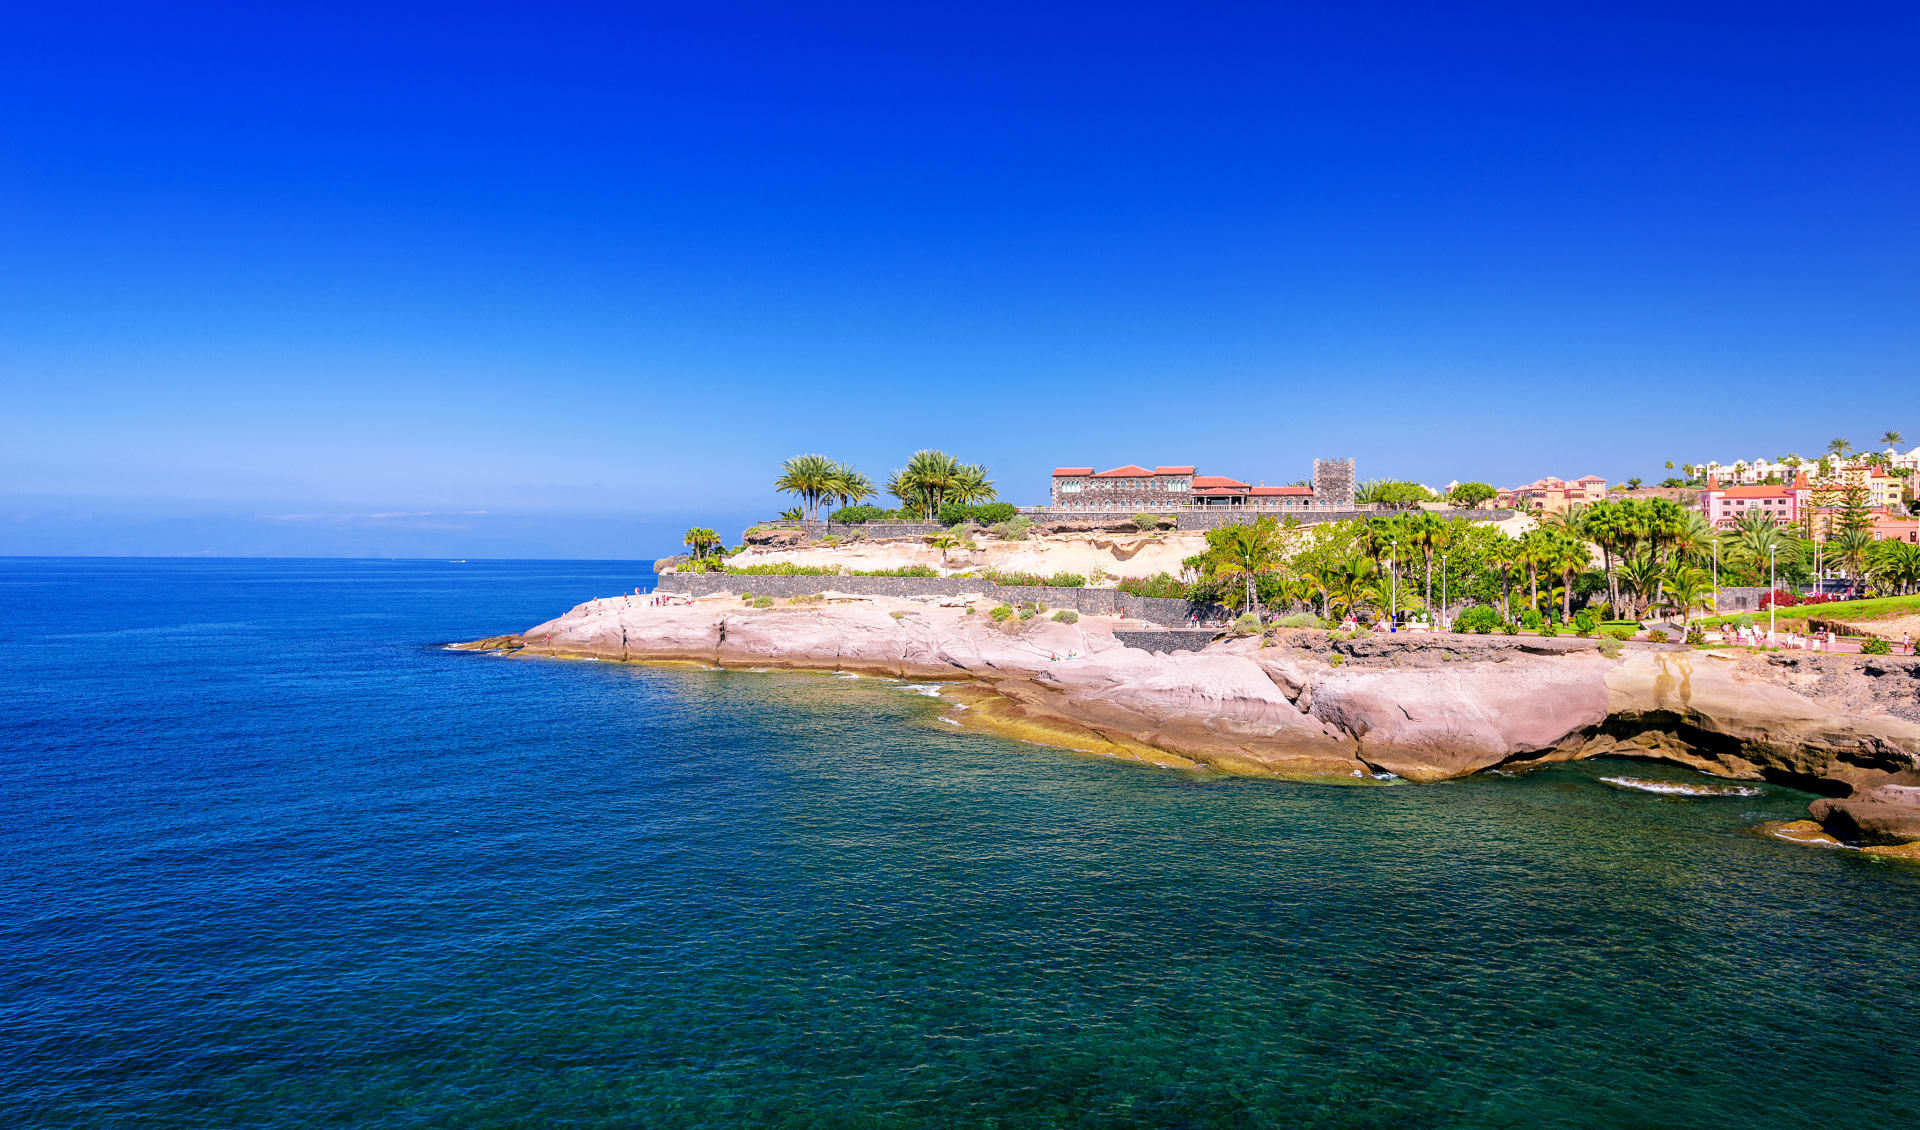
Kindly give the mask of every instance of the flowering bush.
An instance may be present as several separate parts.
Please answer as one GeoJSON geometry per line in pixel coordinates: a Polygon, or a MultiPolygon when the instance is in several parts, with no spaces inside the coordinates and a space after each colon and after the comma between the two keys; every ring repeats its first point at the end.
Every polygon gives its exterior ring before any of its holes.
{"type": "Polygon", "coordinates": [[[1782,590],[1776,589],[1764,595],[1759,603],[1759,607],[1762,611],[1776,607],[1792,607],[1802,603],[1802,599],[1796,594],[1788,590],[1782,590]]]}
{"type": "Polygon", "coordinates": [[[1834,602],[1836,598],[1830,593],[1818,592],[1800,599],[1799,603],[1807,605],[1816,605],[1834,602]]]}

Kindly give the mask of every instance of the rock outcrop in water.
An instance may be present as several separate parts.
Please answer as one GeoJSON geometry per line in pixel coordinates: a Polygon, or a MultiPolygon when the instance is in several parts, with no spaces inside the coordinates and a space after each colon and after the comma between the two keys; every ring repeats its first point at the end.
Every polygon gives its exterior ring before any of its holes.
{"type": "Polygon", "coordinates": [[[1634,645],[1610,659],[1592,641],[1423,636],[1331,640],[1324,632],[1299,631],[1216,643],[1199,652],[1150,653],[1116,641],[1110,619],[995,621],[979,609],[831,594],[811,602],[755,609],[730,596],[665,607],[640,597],[594,600],[516,637],[496,637],[467,646],[529,655],[584,656],[627,661],[691,661],[720,666],[785,666],[967,681],[991,691],[955,720],[1074,747],[1084,742],[1146,760],[1207,764],[1235,772],[1307,778],[1391,774],[1418,781],[1444,780],[1490,769],[1604,755],[1655,758],[1729,778],[1775,780],[1831,795],[1813,808],[1826,832],[1857,845],[1920,841],[1920,661],[1864,663],[1855,656],[1758,655],[1634,645]]]}

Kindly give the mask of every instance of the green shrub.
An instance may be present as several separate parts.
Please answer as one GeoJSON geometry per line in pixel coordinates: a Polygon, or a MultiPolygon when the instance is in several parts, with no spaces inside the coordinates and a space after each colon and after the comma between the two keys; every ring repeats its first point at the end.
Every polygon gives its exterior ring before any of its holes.
{"type": "Polygon", "coordinates": [[[971,605],[967,605],[964,611],[964,614],[970,616],[976,614],[976,609],[971,605]]]}
{"type": "Polygon", "coordinates": [[[1281,617],[1274,621],[1274,626],[1290,628],[1323,628],[1328,625],[1318,616],[1311,613],[1297,613],[1281,617]]]}
{"type": "Polygon", "coordinates": [[[1160,516],[1148,513],[1138,513],[1133,516],[1132,522],[1142,533],[1158,529],[1163,520],[1160,516]]]}
{"type": "Polygon", "coordinates": [[[1023,621],[1031,619],[1035,616],[1043,613],[1046,609],[1044,605],[1037,602],[1023,602],[1019,607],[1018,612],[1019,618],[1023,621]]]}
{"type": "Polygon", "coordinates": [[[1131,578],[1120,581],[1116,586],[1118,591],[1139,597],[1176,598],[1186,598],[1190,596],[1191,586],[1163,572],[1149,578],[1131,578]]]}
{"type": "Polygon", "coordinates": [[[1690,627],[1684,636],[1686,644],[1697,646],[1705,644],[1706,640],[1704,630],[1698,627],[1690,627]]]}
{"type": "Polygon", "coordinates": [[[1633,638],[1637,634],[1637,630],[1631,627],[1617,626],[1602,629],[1602,634],[1616,641],[1624,642],[1633,638]]]}
{"type": "Polygon", "coordinates": [[[1035,587],[1047,585],[1048,579],[1036,574],[1020,572],[986,572],[985,578],[1003,587],[1035,587]]]}
{"type": "Polygon", "coordinates": [[[1521,615],[1521,626],[1530,631],[1537,631],[1545,619],[1538,610],[1533,608],[1526,608],[1521,615]]]}
{"type": "Polygon", "coordinates": [[[1028,537],[1033,523],[1024,516],[1016,516],[1015,518],[995,524],[992,528],[992,532],[996,538],[1005,541],[1024,541],[1028,537]]]}
{"type": "Polygon", "coordinates": [[[803,604],[822,603],[825,599],[824,594],[818,593],[806,593],[792,596],[788,599],[791,604],[803,604]]]}
{"type": "Polygon", "coordinates": [[[1063,623],[1071,624],[1076,623],[1079,618],[1079,614],[1073,610],[1063,609],[1053,613],[1052,620],[1063,623]]]}
{"type": "Polygon", "coordinates": [[[1536,630],[1538,634],[1544,637],[1550,637],[1557,636],[1560,629],[1558,624],[1551,620],[1542,620],[1536,630]]]}
{"type": "Polygon", "coordinates": [[[761,596],[753,599],[752,606],[757,609],[764,609],[773,607],[773,598],[766,596],[761,596]]]}
{"type": "Polygon", "coordinates": [[[939,571],[933,567],[925,565],[913,565],[889,569],[867,570],[850,570],[846,575],[860,577],[885,577],[930,578],[939,577],[939,571]]]}
{"type": "Polygon", "coordinates": [[[1242,634],[1253,634],[1262,631],[1262,625],[1258,616],[1251,612],[1245,612],[1236,618],[1233,625],[1233,631],[1242,634]]]}
{"type": "Polygon", "coordinates": [[[967,522],[974,522],[987,526],[1009,521],[1018,516],[1018,508],[1012,504],[1000,502],[972,505],[953,502],[948,502],[941,507],[937,514],[940,524],[948,527],[967,522]]]}
{"type": "Polygon", "coordinates": [[[1610,659],[1618,658],[1623,649],[1623,642],[1617,638],[1603,638],[1598,645],[1602,655],[1610,659]]]}
{"type": "Polygon", "coordinates": [[[1517,635],[1519,631],[1519,626],[1511,621],[1504,621],[1501,625],[1501,629],[1504,634],[1511,636],[1517,635]]]}
{"type": "Polygon", "coordinates": [[[1469,631],[1479,634],[1489,634],[1493,629],[1501,624],[1501,618],[1497,610],[1485,605],[1475,605],[1461,612],[1455,620],[1456,631],[1469,631]]]}
{"type": "Polygon", "coordinates": [[[1591,636],[1597,625],[1597,620],[1593,612],[1583,609],[1574,613],[1573,624],[1577,633],[1582,636],[1591,636]]]}
{"type": "Polygon", "coordinates": [[[1757,618],[1751,614],[1744,614],[1734,618],[1733,625],[1742,629],[1753,628],[1757,622],[1757,618]]]}
{"type": "Polygon", "coordinates": [[[1015,610],[1011,605],[1002,604],[992,609],[989,615],[994,621],[1004,623],[1015,615],[1015,610]]]}
{"type": "Polygon", "coordinates": [[[870,521],[893,519],[894,512],[876,506],[862,504],[844,506],[833,512],[827,517],[830,522],[842,524],[863,524],[870,521]]]}
{"type": "Polygon", "coordinates": [[[889,613],[890,617],[896,620],[903,620],[910,614],[904,611],[893,611],[889,613]]]}
{"type": "Polygon", "coordinates": [[[1086,578],[1082,575],[1064,572],[1054,574],[1046,583],[1052,587],[1062,587],[1073,588],[1084,587],[1087,583],[1086,578]]]}
{"type": "Polygon", "coordinates": [[[1861,653],[1868,655],[1889,655],[1891,649],[1888,641],[1880,638],[1869,638],[1861,644],[1861,653]]]}
{"type": "Polygon", "coordinates": [[[1659,643],[1668,641],[1668,635],[1664,630],[1656,629],[1649,629],[1647,633],[1649,641],[1659,643]]]}
{"type": "Polygon", "coordinates": [[[1333,666],[1339,666],[1344,664],[1346,658],[1343,653],[1335,652],[1330,655],[1328,659],[1329,664],[1333,666]]]}
{"type": "Polygon", "coordinates": [[[747,566],[737,566],[729,565],[722,567],[725,573],[735,575],[806,576],[828,576],[841,574],[841,567],[836,565],[822,566],[805,566],[788,563],[771,563],[747,566]]]}

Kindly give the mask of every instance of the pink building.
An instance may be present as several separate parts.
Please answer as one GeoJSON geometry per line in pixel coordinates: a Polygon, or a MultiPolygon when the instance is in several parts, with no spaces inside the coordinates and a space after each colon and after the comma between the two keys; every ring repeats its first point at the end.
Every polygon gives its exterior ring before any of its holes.
{"type": "Polygon", "coordinates": [[[1722,488],[1716,475],[1709,475],[1705,488],[1700,497],[1700,510],[1714,526],[1731,526],[1745,514],[1757,511],[1771,516],[1776,526],[1800,522],[1810,503],[1812,491],[1805,472],[1797,473],[1791,486],[1769,485],[1740,485],[1722,488]]]}
{"type": "Polygon", "coordinates": [[[1607,480],[1597,475],[1588,475],[1572,481],[1549,477],[1521,486],[1500,491],[1496,501],[1497,506],[1548,513],[1563,512],[1576,505],[1586,505],[1606,499],[1607,480]]]}

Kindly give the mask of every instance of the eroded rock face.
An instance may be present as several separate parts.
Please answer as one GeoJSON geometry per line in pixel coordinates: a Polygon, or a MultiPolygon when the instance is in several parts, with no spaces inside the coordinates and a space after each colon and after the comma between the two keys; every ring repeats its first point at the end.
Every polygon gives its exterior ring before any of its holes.
{"type": "Polygon", "coordinates": [[[994,622],[984,612],[876,597],[755,609],[725,596],[665,607],[640,596],[590,601],[517,637],[493,637],[476,645],[520,649],[522,654],[580,655],[629,660],[687,659],[730,666],[785,665],[972,680],[991,688],[1029,719],[1057,718],[1117,742],[1133,742],[1234,771],[1308,777],[1363,774],[1376,768],[1422,782],[1457,777],[1501,765],[1615,754],[1660,758],[1728,777],[1780,779],[1847,799],[1823,803],[1816,811],[1834,836],[1864,843],[1920,842],[1920,724],[1876,707],[1886,678],[1834,666],[1837,656],[1816,667],[1690,649],[1632,649],[1610,661],[1585,641],[1546,648],[1434,637],[1329,643],[1323,632],[1226,641],[1196,652],[1151,653],[1119,644],[1110,618],[994,622]]]}
{"type": "Polygon", "coordinates": [[[1552,749],[1584,729],[1602,724],[1608,713],[1606,678],[1612,663],[1594,654],[1494,665],[1478,663],[1419,669],[1334,670],[1313,682],[1311,705],[1314,716],[1331,727],[1358,738],[1360,756],[1372,765],[1415,780],[1437,780],[1469,774],[1501,763],[1520,754],[1552,749]]]}
{"type": "Polygon", "coordinates": [[[1826,831],[1844,842],[1863,845],[1882,846],[1920,842],[1920,786],[1882,785],[1846,799],[1825,799],[1814,802],[1810,811],[1826,831]]]}

